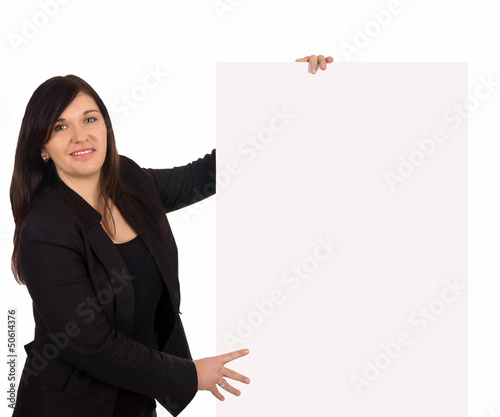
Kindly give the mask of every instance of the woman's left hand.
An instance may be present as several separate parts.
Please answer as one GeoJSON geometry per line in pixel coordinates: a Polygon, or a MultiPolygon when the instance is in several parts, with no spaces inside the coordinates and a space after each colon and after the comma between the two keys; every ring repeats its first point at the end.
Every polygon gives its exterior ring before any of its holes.
{"type": "Polygon", "coordinates": [[[307,56],[303,58],[298,59],[294,62],[309,62],[312,74],[315,74],[319,65],[320,69],[325,71],[327,67],[327,63],[332,63],[334,59],[330,56],[326,57],[322,55],[317,56],[315,55],[310,55],[312,56],[307,56]]]}
{"type": "Polygon", "coordinates": [[[219,400],[224,401],[224,396],[217,390],[217,385],[234,395],[239,396],[241,393],[224,379],[224,377],[230,378],[245,383],[250,383],[249,378],[225,367],[225,364],[249,353],[249,349],[242,349],[217,356],[200,359],[193,361],[195,365],[198,379],[198,390],[208,390],[219,400]]]}

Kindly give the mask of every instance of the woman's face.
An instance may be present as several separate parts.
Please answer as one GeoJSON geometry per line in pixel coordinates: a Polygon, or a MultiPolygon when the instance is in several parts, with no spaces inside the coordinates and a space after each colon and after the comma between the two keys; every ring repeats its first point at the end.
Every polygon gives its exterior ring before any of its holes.
{"type": "Polygon", "coordinates": [[[101,168],[106,158],[107,131],[104,119],[94,99],[85,93],[79,93],[61,114],[47,143],[43,146],[42,150],[47,157],[52,159],[62,181],[74,183],[86,179],[99,179],[101,168]]]}

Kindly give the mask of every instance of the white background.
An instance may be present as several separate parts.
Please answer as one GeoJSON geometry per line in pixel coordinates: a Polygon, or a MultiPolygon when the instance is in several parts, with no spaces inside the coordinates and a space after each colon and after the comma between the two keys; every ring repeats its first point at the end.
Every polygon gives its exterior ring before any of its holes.
{"type": "MultiPolygon", "coordinates": [[[[289,62],[306,55],[322,53],[332,55],[336,61],[375,62],[469,62],[469,86],[472,91],[480,75],[500,81],[500,64],[496,62],[499,34],[495,1],[402,1],[386,27],[355,54],[349,56],[340,48],[343,43],[353,44],[357,33],[375,19],[373,13],[388,8],[386,1],[243,1],[231,0],[231,10],[218,15],[213,5],[230,2],[198,1],[87,2],[68,1],[44,21],[43,2],[27,1],[4,5],[0,19],[2,65],[0,71],[0,134],[4,148],[0,180],[0,272],[2,279],[2,311],[14,306],[18,311],[19,347],[31,340],[33,327],[30,302],[25,289],[14,282],[9,266],[13,225],[8,193],[17,136],[25,106],[36,87],[50,76],[73,73],[82,77],[96,89],[110,110],[120,153],[131,157],[145,167],[163,167],[184,164],[203,155],[215,146],[215,62],[289,62]],[[140,87],[148,71],[157,67],[168,74],[123,118],[124,111],[115,110],[121,97],[140,87]],[[34,19],[41,28],[16,51],[9,39],[14,34],[22,36],[22,27],[34,19]]],[[[470,214],[470,268],[469,273],[470,345],[470,416],[494,416],[500,413],[500,385],[498,381],[500,340],[497,329],[500,310],[497,294],[499,290],[498,242],[500,203],[498,196],[498,124],[499,93],[497,86],[494,92],[471,116],[469,126],[470,214]]],[[[215,202],[213,198],[192,217],[178,213],[170,217],[180,252],[183,317],[194,358],[221,353],[215,351],[214,247],[215,237],[215,202]],[[189,261],[195,257],[200,259],[195,266],[189,261]]],[[[182,415],[214,415],[216,400],[207,392],[199,394],[182,415]]],[[[1,406],[2,415],[11,415],[1,406]]],[[[239,401],[227,395],[227,401],[239,401]]]]}

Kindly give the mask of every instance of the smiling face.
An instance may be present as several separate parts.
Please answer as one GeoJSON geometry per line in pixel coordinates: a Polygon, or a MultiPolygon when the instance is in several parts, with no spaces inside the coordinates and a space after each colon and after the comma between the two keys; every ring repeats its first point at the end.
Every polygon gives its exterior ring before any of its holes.
{"type": "Polygon", "coordinates": [[[106,158],[107,132],[106,125],[98,106],[93,98],[83,93],[78,93],[74,100],[63,111],[55,125],[48,142],[41,149],[47,158],[52,159],[60,177],[65,182],[75,183],[85,179],[99,180],[101,169],[106,158]]]}

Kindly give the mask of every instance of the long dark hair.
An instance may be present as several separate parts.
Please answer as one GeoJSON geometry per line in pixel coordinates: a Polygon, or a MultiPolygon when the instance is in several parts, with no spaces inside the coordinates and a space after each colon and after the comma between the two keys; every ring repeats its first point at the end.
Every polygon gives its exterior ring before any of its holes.
{"type": "Polygon", "coordinates": [[[145,193],[120,180],[120,160],[108,111],[102,100],[92,87],[82,79],[73,75],[51,77],[36,89],[28,103],[22,122],[15,155],[15,161],[10,190],[10,196],[15,225],[15,229],[13,241],[14,247],[11,262],[11,268],[17,283],[24,284],[19,265],[19,240],[20,230],[34,200],[43,188],[53,180],[56,174],[52,159],[47,163],[41,159],[41,149],[49,140],[57,120],[65,109],[79,93],[85,93],[94,99],[98,106],[107,128],[107,142],[106,157],[101,169],[99,199],[103,226],[108,234],[112,234],[109,219],[111,215],[109,203],[116,201],[117,196],[122,196],[136,214],[140,212],[151,220],[156,226],[153,230],[163,236],[169,231],[163,207],[145,193]]]}

